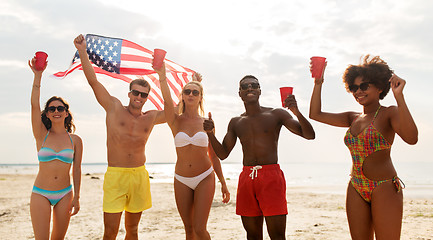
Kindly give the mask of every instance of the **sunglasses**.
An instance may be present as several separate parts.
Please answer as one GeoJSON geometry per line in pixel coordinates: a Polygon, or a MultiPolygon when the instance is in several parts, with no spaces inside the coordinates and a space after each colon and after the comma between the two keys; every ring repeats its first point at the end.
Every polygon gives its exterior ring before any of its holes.
{"type": "Polygon", "coordinates": [[[372,83],[368,82],[364,82],[359,85],[350,85],[349,87],[349,91],[353,93],[355,93],[359,88],[361,91],[365,91],[370,87],[368,86],[372,83]]]}
{"type": "Polygon", "coordinates": [[[56,106],[58,107],[54,106],[51,106],[47,108],[48,112],[53,113],[57,110],[59,113],[62,112],[63,112],[67,109],[66,108],[65,106],[56,106]]]}
{"type": "Polygon", "coordinates": [[[251,86],[252,89],[259,89],[260,87],[259,83],[242,83],[244,84],[240,84],[240,89],[242,90],[246,90],[251,86]]]}
{"type": "Polygon", "coordinates": [[[137,96],[141,95],[142,98],[146,98],[148,97],[148,93],[137,91],[139,90],[131,90],[130,93],[132,93],[133,96],[137,96]]]}
{"type": "Polygon", "coordinates": [[[185,89],[183,90],[183,94],[188,95],[190,95],[192,92],[193,96],[197,96],[201,93],[197,90],[185,89]]]}

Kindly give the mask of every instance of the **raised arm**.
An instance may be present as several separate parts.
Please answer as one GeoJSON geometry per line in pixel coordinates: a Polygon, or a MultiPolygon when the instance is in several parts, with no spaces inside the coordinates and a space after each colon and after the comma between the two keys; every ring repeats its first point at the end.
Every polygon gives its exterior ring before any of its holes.
{"type": "Polygon", "coordinates": [[[411,144],[416,144],[418,140],[418,130],[416,125],[407,106],[404,98],[403,91],[406,81],[397,76],[398,75],[392,74],[394,75],[390,78],[391,88],[395,98],[397,102],[397,108],[392,112],[391,121],[391,125],[394,130],[406,143],[411,144]]]}
{"type": "Polygon", "coordinates": [[[214,123],[212,119],[211,113],[209,113],[209,118],[204,121],[203,125],[204,129],[207,133],[210,142],[214,151],[218,157],[222,160],[226,159],[235,146],[237,138],[237,136],[234,131],[234,127],[237,120],[238,119],[234,118],[230,121],[227,132],[225,136],[222,144],[219,142],[215,136],[214,131],[214,123]]]}
{"type": "Polygon", "coordinates": [[[280,116],[285,127],[295,134],[307,139],[315,139],[315,132],[309,121],[305,118],[298,108],[296,100],[294,95],[289,95],[285,101],[285,106],[297,117],[298,121],[294,120],[287,111],[280,109],[275,110],[280,116]]]}
{"type": "Polygon", "coordinates": [[[83,70],[87,80],[93,91],[98,102],[106,111],[112,108],[114,104],[115,99],[111,96],[104,86],[97,80],[96,75],[88,57],[86,49],[86,41],[83,35],[81,34],[74,39],[74,44],[78,51],[80,57],[83,70]]]}
{"type": "Polygon", "coordinates": [[[321,79],[317,78],[314,81],[314,86],[310,103],[309,117],[314,120],[327,124],[334,126],[343,127],[349,127],[356,115],[356,113],[352,112],[334,113],[322,112],[321,95],[322,87],[324,80],[324,72],[321,79]]]}
{"type": "Polygon", "coordinates": [[[164,101],[164,110],[165,120],[170,127],[171,129],[174,125],[174,123],[177,113],[175,112],[175,108],[173,104],[173,100],[171,96],[170,90],[167,82],[166,73],[165,63],[158,69],[154,68],[154,70],[158,73],[159,77],[160,86],[164,101]]]}
{"type": "Polygon", "coordinates": [[[73,174],[73,182],[74,196],[71,207],[70,212],[71,216],[77,214],[80,209],[80,205],[79,200],[80,196],[81,178],[81,168],[82,158],[83,148],[82,139],[77,135],[72,135],[73,140],[74,144],[74,154],[72,176],[73,174]]]}
{"type": "Polygon", "coordinates": [[[34,137],[35,137],[38,149],[42,143],[38,142],[46,135],[47,131],[44,125],[41,118],[40,96],[41,80],[43,71],[47,68],[47,64],[45,64],[44,68],[39,71],[35,69],[35,65],[36,59],[34,58],[30,60],[29,59],[28,64],[34,74],[34,78],[32,87],[31,96],[31,115],[32,129],[34,137]]]}

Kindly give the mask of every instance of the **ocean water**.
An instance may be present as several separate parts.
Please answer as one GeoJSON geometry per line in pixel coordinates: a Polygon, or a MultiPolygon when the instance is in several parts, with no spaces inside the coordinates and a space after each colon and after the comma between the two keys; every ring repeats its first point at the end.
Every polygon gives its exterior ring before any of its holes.
{"type": "MultiPolygon", "coordinates": [[[[287,187],[304,187],[313,192],[345,194],[347,184],[350,178],[351,162],[342,163],[328,162],[297,162],[293,163],[279,163],[285,175],[287,187]]],[[[405,184],[406,188],[403,194],[415,197],[424,197],[433,198],[433,162],[401,162],[394,163],[399,176],[405,184]]],[[[169,183],[173,182],[175,163],[147,163],[146,167],[151,177],[151,182],[165,182],[169,183]]],[[[0,174],[37,174],[38,168],[38,164],[0,164],[0,174]]],[[[238,163],[222,162],[222,167],[225,178],[231,181],[237,182],[238,176],[242,169],[242,164],[238,163]]],[[[105,173],[107,167],[107,163],[83,163],[82,168],[83,177],[87,173],[91,174],[105,173]]]]}

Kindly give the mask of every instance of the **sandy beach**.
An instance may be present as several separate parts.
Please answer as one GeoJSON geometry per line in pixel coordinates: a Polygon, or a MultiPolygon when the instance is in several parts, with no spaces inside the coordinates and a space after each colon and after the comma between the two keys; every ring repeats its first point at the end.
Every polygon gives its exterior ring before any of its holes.
{"type": "MultiPolygon", "coordinates": [[[[289,213],[287,220],[287,239],[350,239],[345,212],[345,196],[341,194],[330,194],[320,193],[311,187],[289,187],[287,193],[289,213]]],[[[29,213],[29,202],[31,190],[35,176],[31,174],[14,175],[10,174],[0,174],[0,188],[2,193],[0,199],[0,239],[33,239],[32,225],[29,213]]],[[[153,203],[153,207],[144,212],[139,226],[139,239],[163,239],[167,240],[184,239],[184,232],[182,222],[178,214],[175,203],[172,183],[151,182],[151,187],[153,203]]],[[[102,192],[103,174],[88,174],[82,176],[81,209],[77,216],[73,216],[65,239],[102,239],[103,228],[102,207],[102,192]]],[[[221,195],[218,184],[208,223],[208,229],[213,239],[219,240],[240,239],[245,239],[245,234],[239,216],[235,215],[236,180],[227,180],[232,199],[228,204],[221,204],[221,195]]],[[[422,240],[433,239],[433,199],[418,197],[405,197],[402,235],[402,239],[415,239],[422,240]]],[[[123,239],[125,232],[122,225],[117,239],[123,239]]],[[[317,188],[331,188],[333,187],[319,186],[317,188]]],[[[265,239],[269,239],[266,235],[265,239]]]]}

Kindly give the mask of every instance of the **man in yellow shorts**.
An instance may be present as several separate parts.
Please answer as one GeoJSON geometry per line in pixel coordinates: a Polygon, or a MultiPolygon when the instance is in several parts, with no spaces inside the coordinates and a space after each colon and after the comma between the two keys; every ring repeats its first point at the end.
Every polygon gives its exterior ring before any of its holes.
{"type": "Polygon", "coordinates": [[[146,160],[145,153],[145,145],[152,130],[155,124],[160,124],[165,122],[165,117],[163,111],[151,110],[143,113],[142,108],[147,99],[150,90],[150,85],[144,79],[138,79],[134,80],[130,83],[129,102],[128,106],[123,106],[120,100],[110,95],[106,89],[97,79],[93,68],[89,60],[86,50],[86,41],[81,34],[74,39],[74,44],[78,51],[81,61],[82,67],[88,82],[91,87],[98,102],[106,110],[107,144],[107,155],[108,167],[104,179],[104,198],[103,202],[104,218],[104,240],[109,239],[116,239],[123,211],[125,211],[125,219],[126,239],[138,239],[138,225],[141,217],[142,211],[151,207],[151,200],[149,182],[149,175],[144,165],[146,160]]]}
{"type": "Polygon", "coordinates": [[[104,190],[104,194],[103,209],[105,213],[116,213],[124,211],[131,213],[139,213],[144,210],[148,209],[152,206],[149,179],[149,175],[144,165],[136,168],[108,167],[105,175],[103,188],[104,190]]]}

